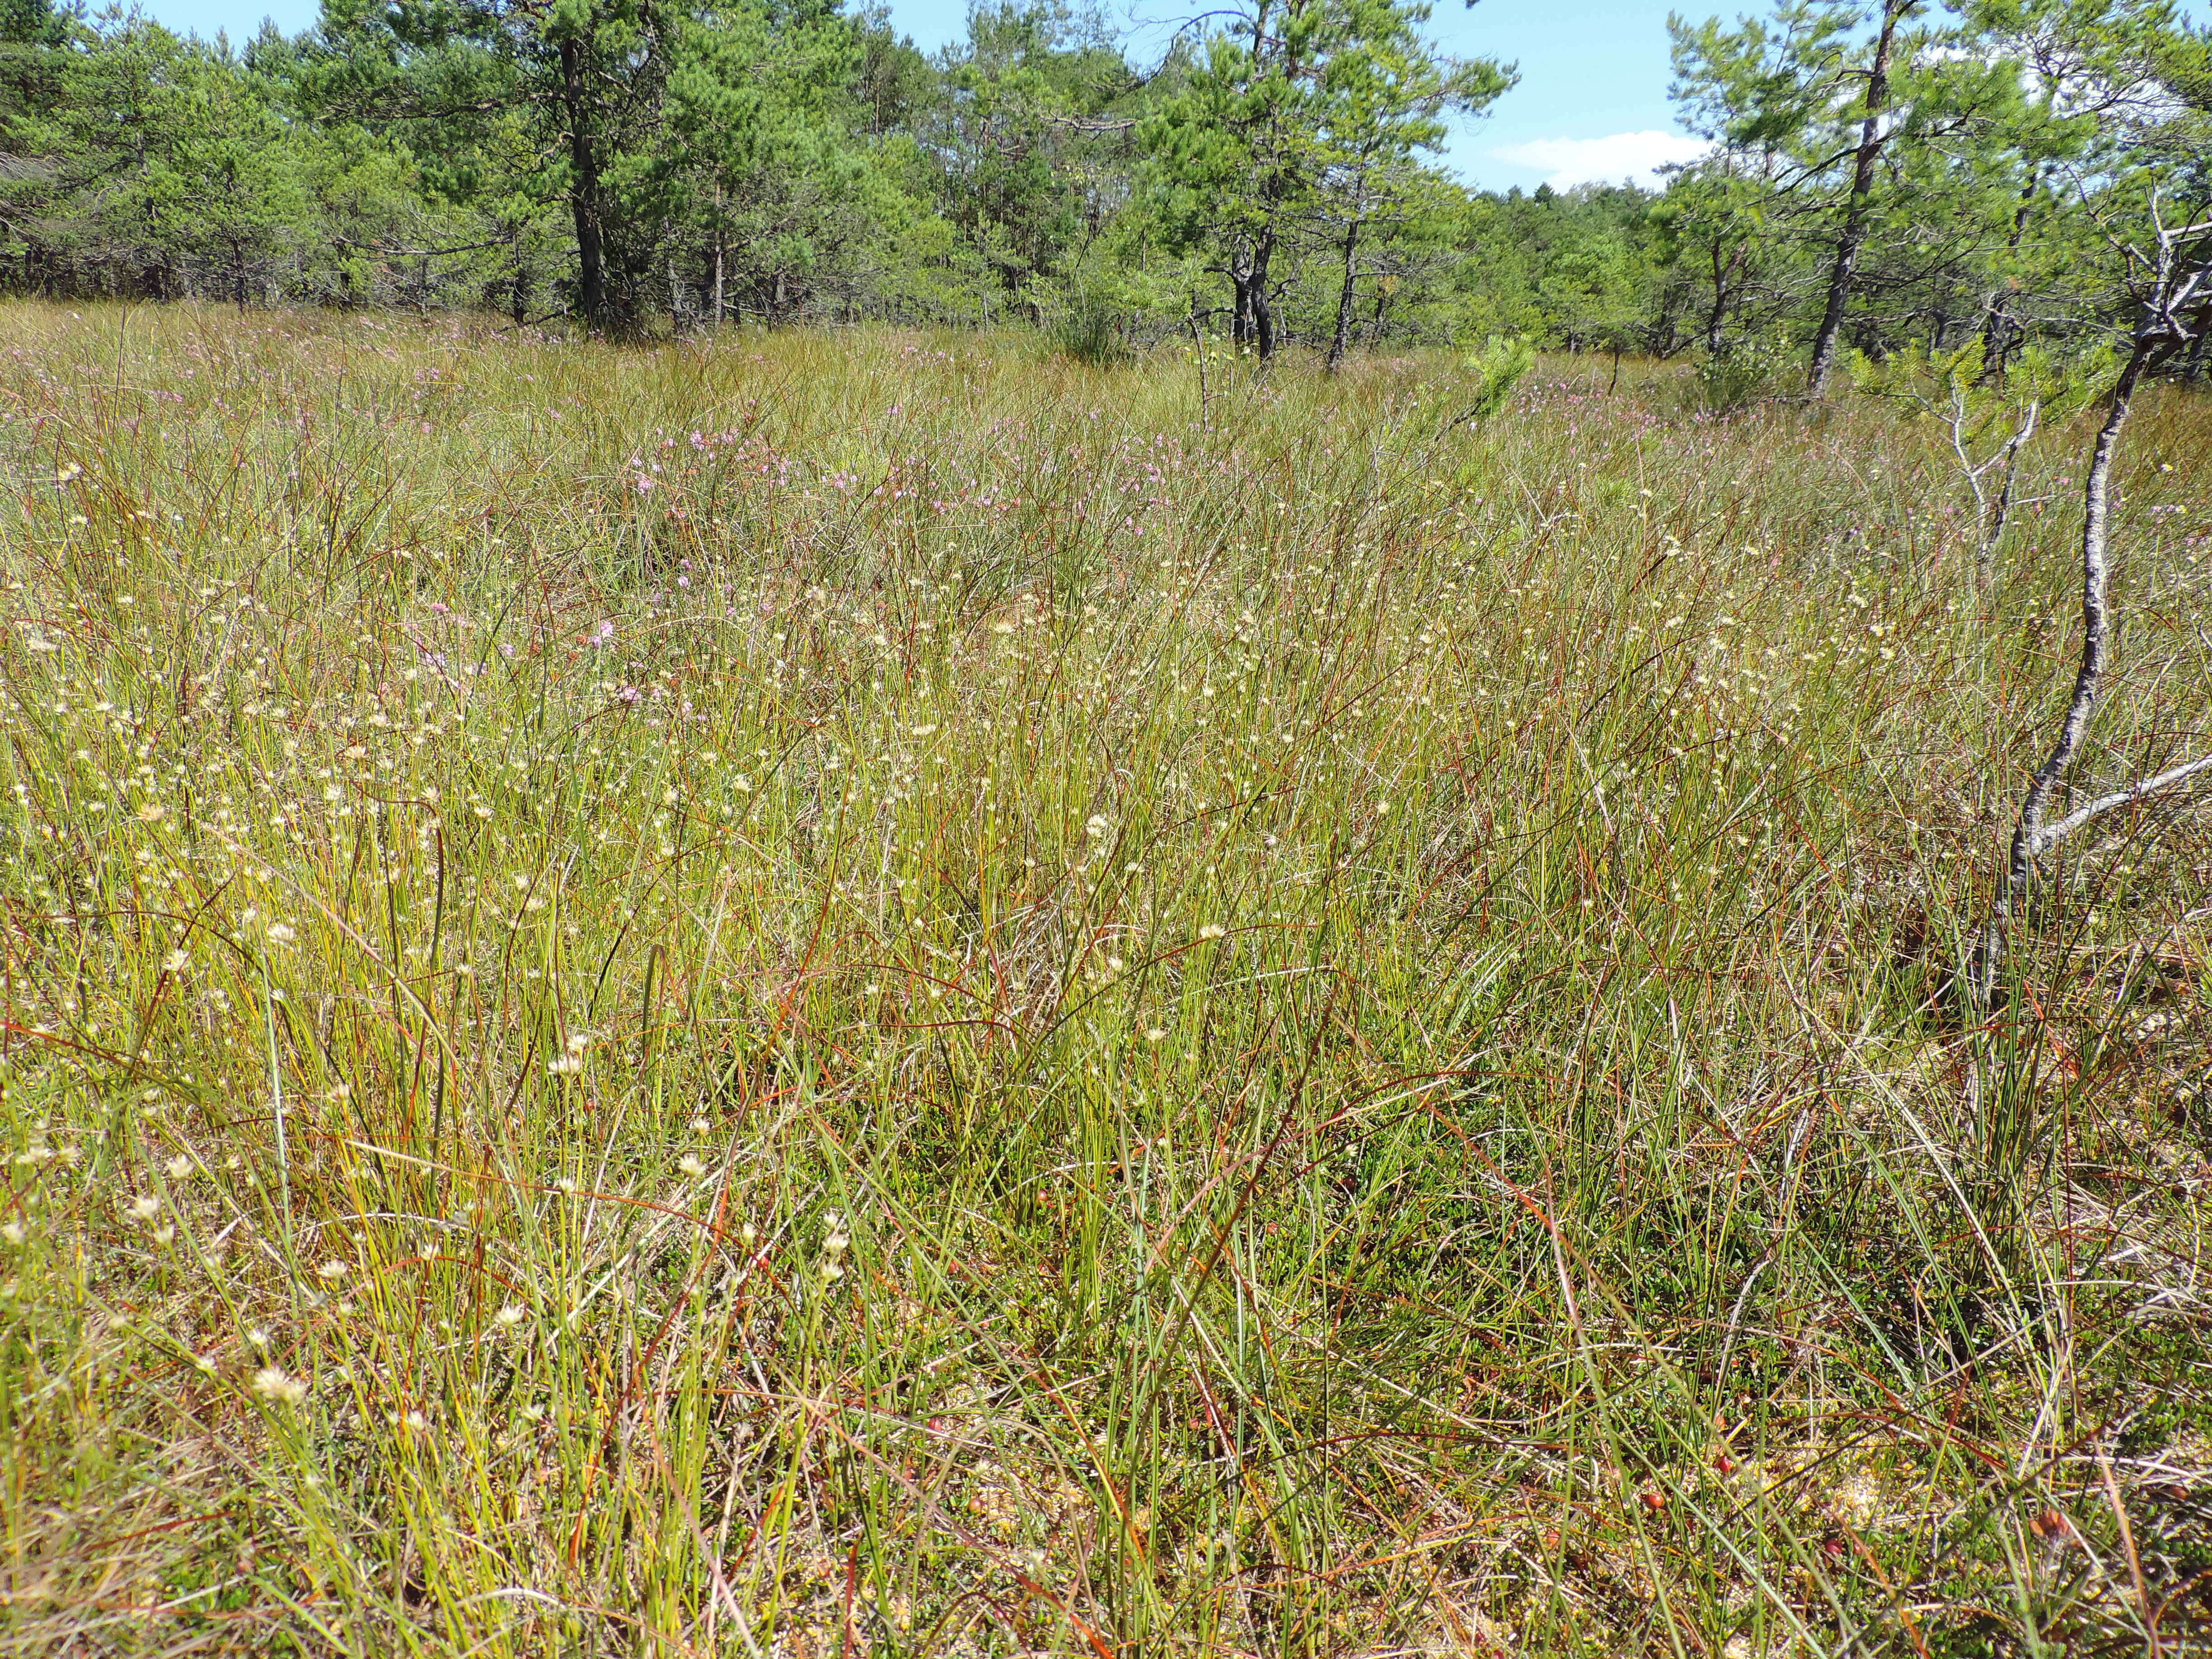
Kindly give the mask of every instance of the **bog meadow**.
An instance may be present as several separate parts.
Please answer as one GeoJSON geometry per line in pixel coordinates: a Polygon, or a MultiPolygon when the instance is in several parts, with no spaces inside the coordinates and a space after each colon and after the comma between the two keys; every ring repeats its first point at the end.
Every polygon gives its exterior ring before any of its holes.
{"type": "Polygon", "coordinates": [[[1266,0],[1142,64],[1065,11],[977,11],[966,45],[925,58],[874,12],[352,6],[246,51],[23,4],[0,30],[0,1650],[28,1655],[1274,1656],[2166,1656],[2212,1652],[2212,1422],[2204,1196],[2212,1175],[2211,40],[2158,3],[1792,5],[1737,26],[1674,24],[1677,98],[1712,149],[1656,188],[1476,193],[1432,163],[1441,117],[1510,94],[1513,65],[1437,57],[1409,3],[1266,0]]]}

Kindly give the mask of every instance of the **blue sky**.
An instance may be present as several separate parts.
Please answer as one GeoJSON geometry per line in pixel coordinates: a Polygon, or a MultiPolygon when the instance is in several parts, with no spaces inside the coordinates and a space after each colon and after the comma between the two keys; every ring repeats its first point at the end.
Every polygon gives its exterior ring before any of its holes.
{"type": "Polygon", "coordinates": [[[1670,8],[1694,15],[1759,9],[1741,0],[1708,7],[1676,0],[1674,7],[1649,0],[1483,0],[1471,8],[1440,1],[1431,26],[1438,39],[1456,52],[1518,61],[1522,82],[1486,116],[1457,134],[1449,158],[1470,182],[1487,188],[1618,179],[1632,175],[1653,183],[1646,169],[1662,161],[1685,160],[1703,147],[1677,128],[1666,93],[1670,73],[1666,19],[1670,8]]]}
{"type": "MultiPolygon", "coordinates": [[[[1469,182],[1486,188],[1532,187],[1547,179],[1560,186],[1589,179],[1617,179],[1694,152],[1697,146],[1675,130],[1665,92],[1668,76],[1665,0],[1484,0],[1469,9],[1456,0],[1439,0],[1432,32],[1452,52],[1518,61],[1522,82],[1486,117],[1455,132],[1448,159],[1469,182]]],[[[173,29],[210,36],[222,29],[240,43],[269,15],[287,33],[308,26],[317,13],[317,0],[141,0],[151,15],[173,29]]],[[[926,49],[942,45],[963,32],[967,0],[890,0],[894,21],[926,49]]],[[[1691,15],[1761,9],[1758,0],[1730,0],[1708,6],[1674,0],[1691,15]]],[[[1175,15],[1153,0],[1140,0],[1134,21],[1175,15]]],[[[1139,52],[1158,29],[1134,28],[1139,52]]],[[[1120,17],[1127,0],[1109,0],[1109,15],[1120,17]]]]}

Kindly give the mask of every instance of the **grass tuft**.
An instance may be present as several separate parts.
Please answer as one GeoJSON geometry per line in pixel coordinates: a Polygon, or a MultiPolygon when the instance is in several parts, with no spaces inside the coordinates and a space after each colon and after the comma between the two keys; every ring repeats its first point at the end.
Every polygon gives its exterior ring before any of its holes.
{"type": "MultiPolygon", "coordinates": [[[[2212,1408],[2203,1368],[2208,817],[2200,795],[2069,842],[2015,943],[2013,1013],[1967,1018],[1956,988],[2025,769],[2069,684],[2079,430],[2038,437],[2001,568],[1979,574],[1971,501],[1939,438],[1868,399],[1708,416],[1673,368],[1547,361],[1487,423],[1455,423],[1475,388],[1447,356],[1197,371],[1171,350],[1103,368],[969,335],[788,333],[625,350],[438,320],[5,307],[5,1024],[0,1308],[0,1637],[21,1652],[1937,1655],[2183,1650],[2207,1639],[2212,1408]]],[[[2140,416],[2125,457],[2120,664],[2081,784],[2138,775],[2207,744],[2208,407],[2174,394],[2140,416]]]]}

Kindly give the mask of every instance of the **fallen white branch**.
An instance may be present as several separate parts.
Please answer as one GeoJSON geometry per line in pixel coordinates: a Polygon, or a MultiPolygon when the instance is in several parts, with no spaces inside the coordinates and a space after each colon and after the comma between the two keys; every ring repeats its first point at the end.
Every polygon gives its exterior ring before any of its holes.
{"type": "Polygon", "coordinates": [[[2082,805],[2061,820],[2037,830],[2031,844],[2031,853],[2040,854],[2080,827],[2106,813],[2142,800],[2153,793],[2200,774],[2212,772],[2212,755],[2184,763],[2082,805]]]}

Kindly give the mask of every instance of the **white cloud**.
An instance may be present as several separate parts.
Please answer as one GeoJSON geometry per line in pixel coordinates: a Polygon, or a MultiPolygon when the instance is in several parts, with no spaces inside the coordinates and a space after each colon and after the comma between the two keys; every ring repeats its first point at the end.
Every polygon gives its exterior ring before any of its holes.
{"type": "Polygon", "coordinates": [[[1621,133],[1595,138],[1546,138],[1492,149],[1492,158],[1546,173],[1545,182],[1559,191],[1583,183],[1632,181],[1647,185],[1658,183],[1656,169],[1666,164],[1690,161],[1706,152],[1706,142],[1679,133],[1656,130],[1621,133]]]}

